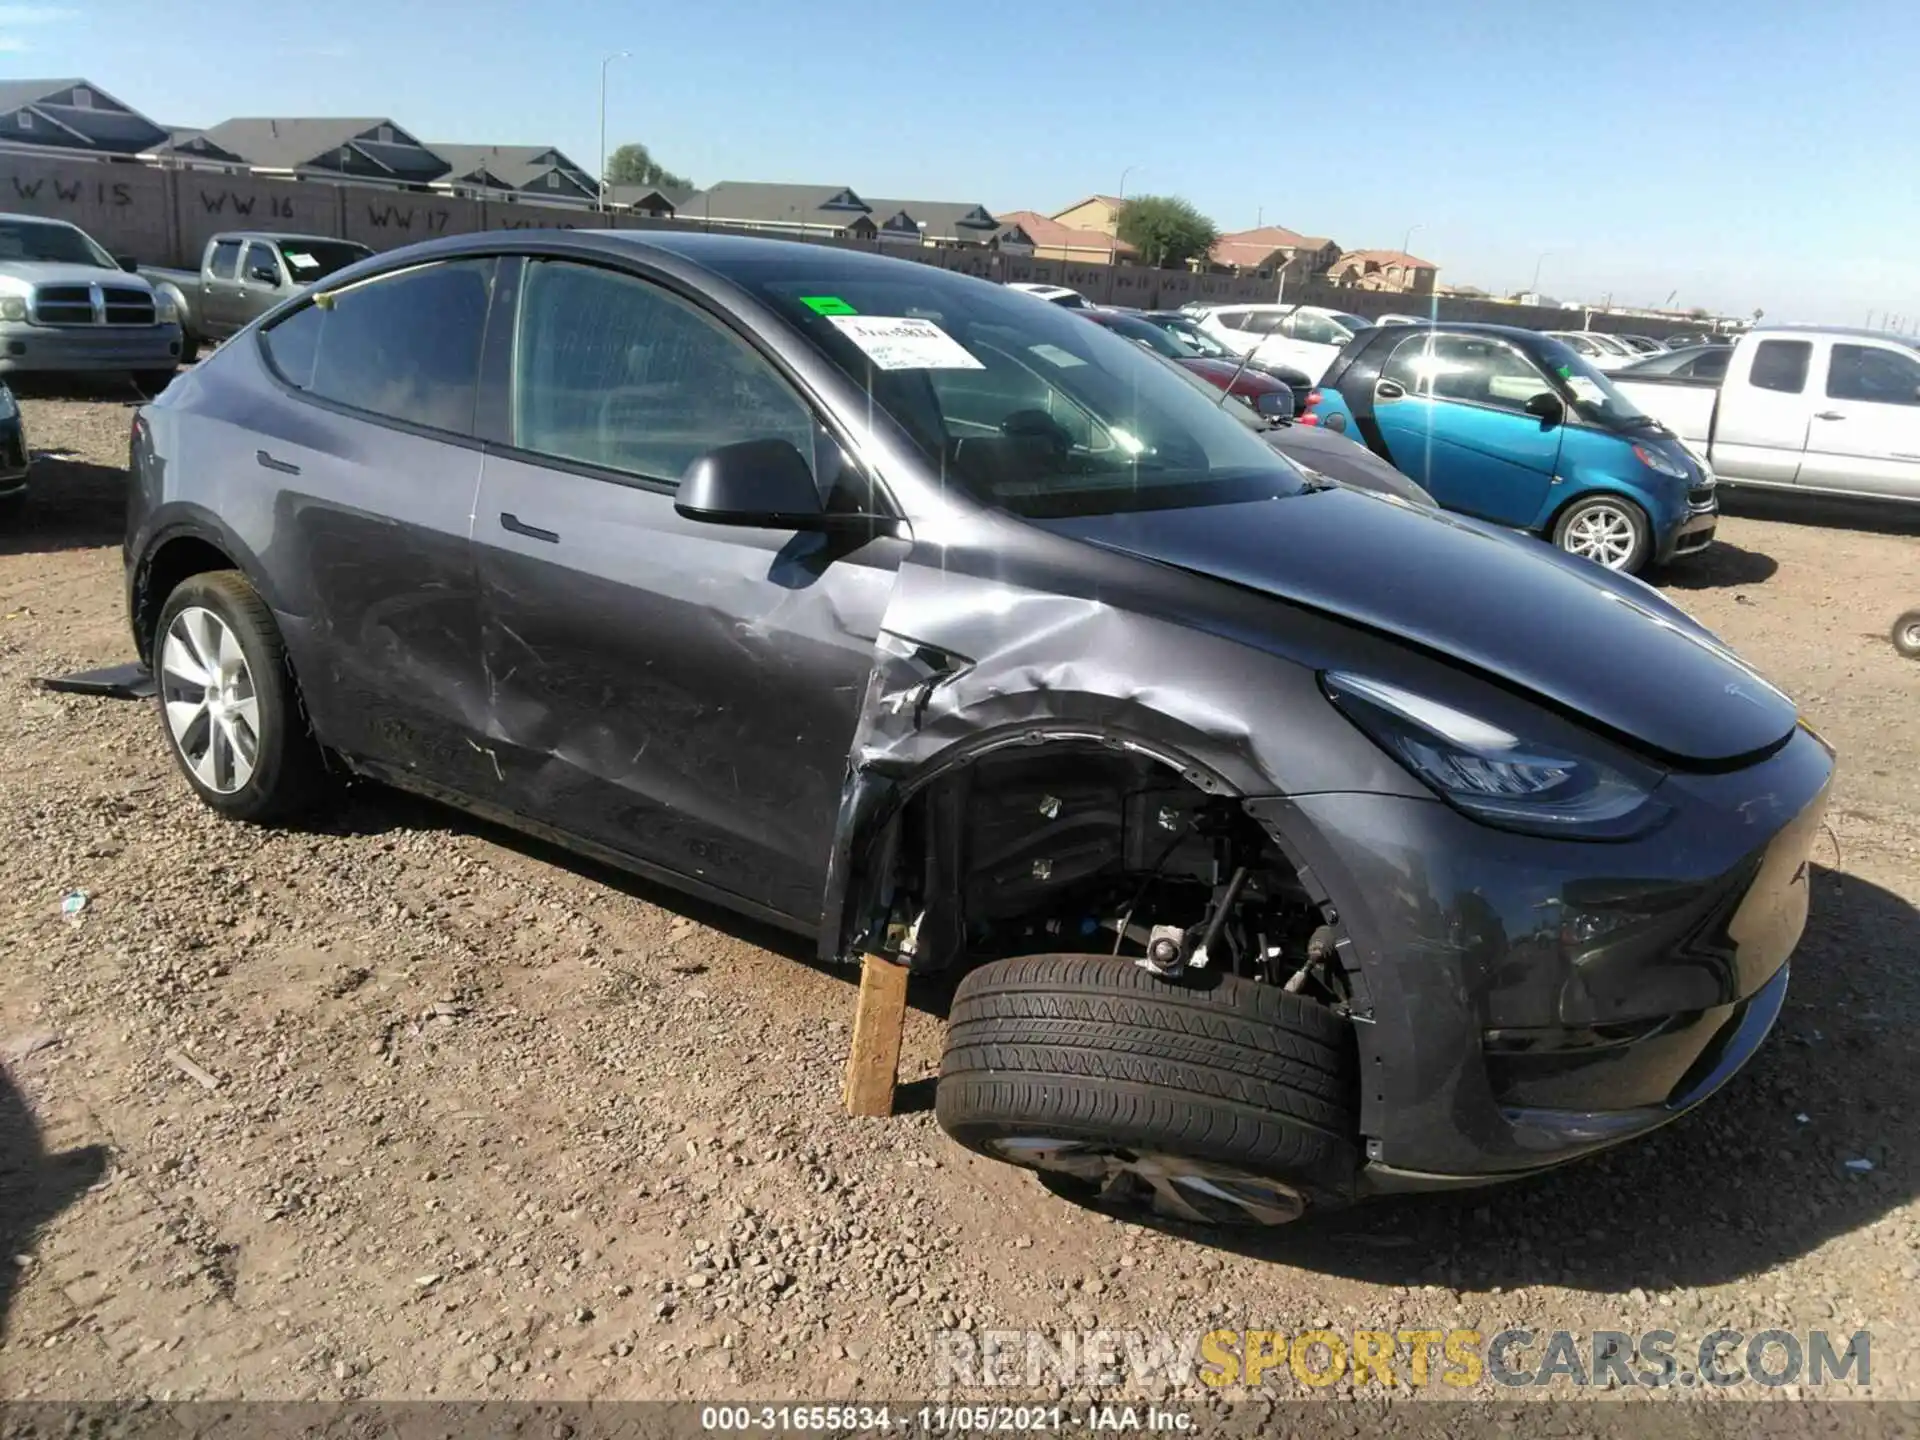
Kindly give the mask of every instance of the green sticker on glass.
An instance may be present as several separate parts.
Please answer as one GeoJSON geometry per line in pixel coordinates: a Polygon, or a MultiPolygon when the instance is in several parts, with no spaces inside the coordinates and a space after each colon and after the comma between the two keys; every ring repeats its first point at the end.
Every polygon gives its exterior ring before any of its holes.
{"type": "Polygon", "coordinates": [[[800,296],[800,302],[807,306],[817,314],[824,316],[843,315],[852,315],[859,313],[844,300],[836,296],[800,296]]]}

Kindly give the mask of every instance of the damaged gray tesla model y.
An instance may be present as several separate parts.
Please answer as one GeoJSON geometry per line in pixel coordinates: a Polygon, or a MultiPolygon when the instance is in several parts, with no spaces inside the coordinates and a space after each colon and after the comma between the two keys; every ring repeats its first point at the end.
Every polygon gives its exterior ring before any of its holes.
{"type": "Polygon", "coordinates": [[[193,790],[222,814],[263,822],[313,802],[343,773],[418,790],[812,936],[825,957],[879,955],[959,976],[936,1113],[959,1144],[1038,1171],[1057,1190],[1198,1220],[1275,1222],[1366,1194],[1507,1179],[1648,1132],[1703,1100],[1753,1055],[1782,1005],[1834,758],[1783,695],[1655,591],[1522,537],[1308,476],[1137,347],[1044,302],[929,265],[739,236],[584,232],[479,235],[383,254],[286,303],[176,382],[135,420],[127,565],[132,629],[158,681],[164,734],[193,790]]]}

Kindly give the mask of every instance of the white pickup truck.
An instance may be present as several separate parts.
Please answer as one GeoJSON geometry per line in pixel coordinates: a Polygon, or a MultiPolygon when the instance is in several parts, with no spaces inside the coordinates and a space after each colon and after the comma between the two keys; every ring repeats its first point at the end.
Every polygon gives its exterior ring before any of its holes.
{"type": "Polygon", "coordinates": [[[1639,408],[1663,423],[1709,464],[1719,480],[1733,484],[1920,504],[1920,343],[1878,331],[1801,327],[1775,327],[1750,331],[1737,341],[1723,380],[1716,382],[1618,371],[1608,378],[1639,408]]]}

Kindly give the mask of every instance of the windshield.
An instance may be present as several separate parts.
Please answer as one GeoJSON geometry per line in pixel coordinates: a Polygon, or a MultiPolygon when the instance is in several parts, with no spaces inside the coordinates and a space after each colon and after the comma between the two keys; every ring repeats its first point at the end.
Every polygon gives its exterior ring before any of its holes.
{"type": "Polygon", "coordinates": [[[1354,334],[1373,326],[1375,322],[1359,315],[1329,311],[1328,316],[1354,334]]]}
{"type": "Polygon", "coordinates": [[[1142,321],[1169,334],[1189,348],[1191,353],[1200,357],[1238,359],[1238,354],[1185,318],[1155,317],[1142,321]]]}
{"type": "Polygon", "coordinates": [[[1656,423],[1637,408],[1604,373],[1566,344],[1550,336],[1542,336],[1537,358],[1556,375],[1571,398],[1576,410],[1588,418],[1612,428],[1651,427],[1656,423]]]}
{"type": "Polygon", "coordinates": [[[59,263],[112,269],[118,268],[115,261],[83,232],[74,227],[62,224],[9,219],[0,221],[0,262],[9,261],[59,263]]]}
{"type": "Polygon", "coordinates": [[[287,271],[296,285],[308,285],[369,256],[372,252],[363,246],[347,242],[305,238],[280,242],[278,247],[287,267],[287,271]]]}
{"type": "Polygon", "coordinates": [[[1251,430],[1150,352],[1079,317],[978,280],[901,262],[849,263],[847,257],[804,255],[731,259],[717,267],[783,316],[850,377],[914,439],[936,471],[986,504],[1036,518],[1233,503],[1299,493],[1302,478],[1251,430]]]}
{"type": "Polygon", "coordinates": [[[1156,353],[1171,359],[1191,358],[1199,353],[1181,339],[1154,325],[1131,317],[1115,316],[1089,317],[1123,338],[1131,340],[1156,353]]]}

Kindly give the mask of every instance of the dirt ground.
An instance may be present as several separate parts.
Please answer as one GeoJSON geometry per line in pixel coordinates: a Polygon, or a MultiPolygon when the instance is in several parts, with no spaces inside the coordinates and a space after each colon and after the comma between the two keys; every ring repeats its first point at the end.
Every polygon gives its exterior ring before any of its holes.
{"type": "MultiPolygon", "coordinates": [[[[1920,531],[1868,515],[1753,510],[1726,518],[1715,550],[1658,578],[1665,589],[1794,694],[1843,759],[1788,1009],[1762,1055],[1712,1103],[1646,1142],[1550,1177],[1480,1194],[1392,1202],[1251,1238],[1136,1227],[1068,1206],[1020,1172],[975,1159],[943,1139],[930,1114],[943,996],[916,992],[903,1061],[902,1118],[851,1122],[837,1103],[854,978],[807,962],[794,943],[448,811],[362,787],[317,828],[267,833],[223,822],[189,800],[149,706],[43,693],[30,679],[128,659],[118,544],[130,395],[28,399],[37,488],[0,531],[0,1397],[924,1397],[939,1379],[930,1332],[1363,1328],[1671,1329],[1688,1338],[1716,1329],[1871,1330],[1871,1383],[1827,1392],[1920,1397],[1920,1050],[1920,664],[1898,659],[1885,638],[1894,615],[1920,603],[1920,531]]],[[[1303,1394],[1282,1368],[1271,1393],[1303,1394]]]]}

